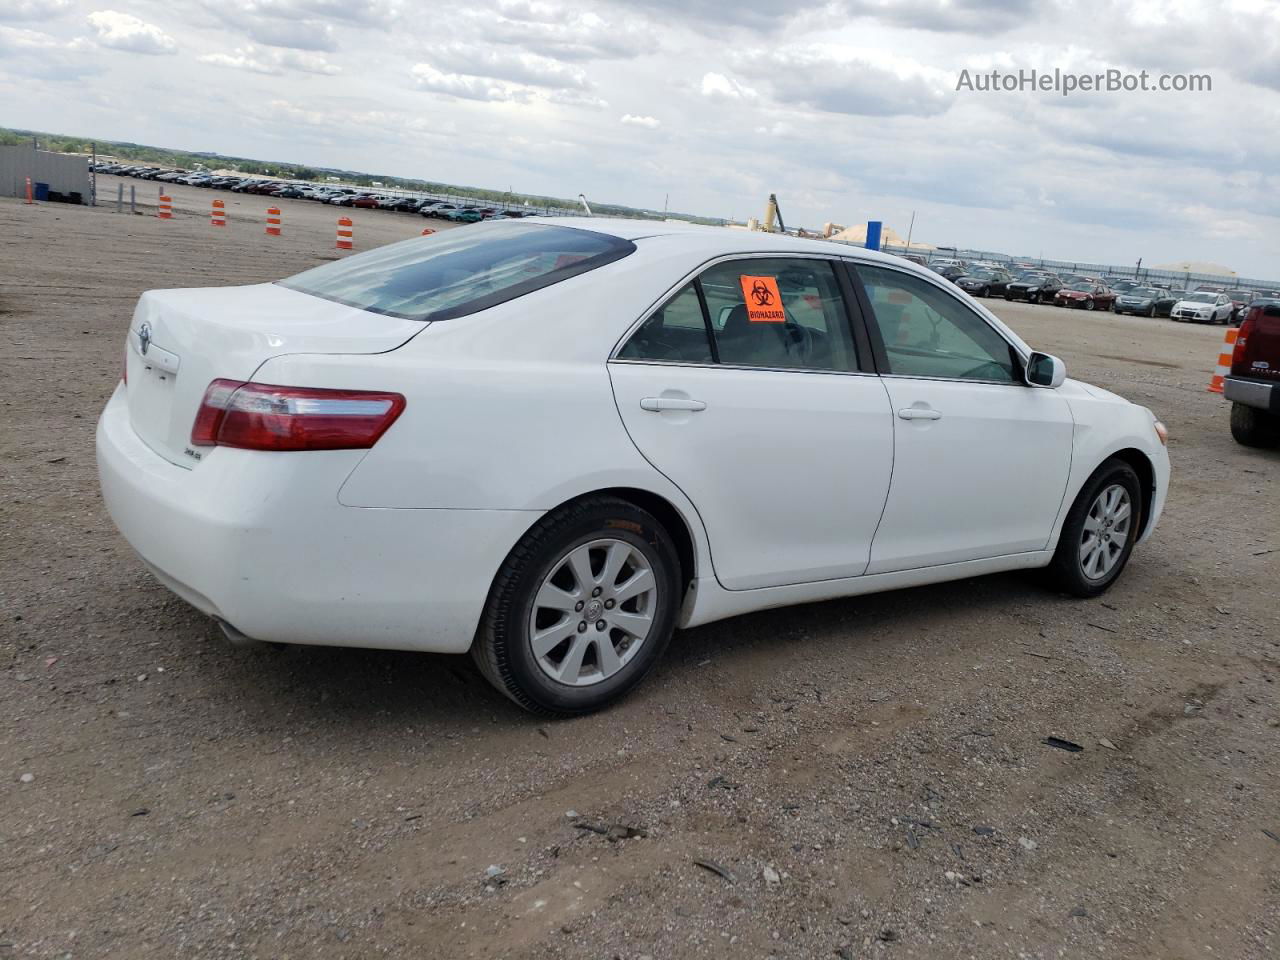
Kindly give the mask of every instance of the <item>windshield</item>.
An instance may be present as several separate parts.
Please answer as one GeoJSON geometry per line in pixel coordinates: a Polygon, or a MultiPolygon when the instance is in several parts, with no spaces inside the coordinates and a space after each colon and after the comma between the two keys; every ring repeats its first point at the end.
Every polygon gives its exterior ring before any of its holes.
{"type": "Polygon", "coordinates": [[[1191,294],[1186,298],[1189,302],[1206,303],[1215,303],[1218,294],[1201,292],[1191,294]]]}
{"type": "Polygon", "coordinates": [[[968,276],[979,279],[989,279],[995,276],[993,269],[982,267],[972,269],[968,272],[968,276]]]}
{"type": "Polygon", "coordinates": [[[630,241],[583,229],[507,221],[494,224],[463,228],[403,241],[305,271],[278,283],[289,288],[365,310],[411,320],[441,320],[471,314],[622,258],[636,249],[630,241]]]}
{"type": "Polygon", "coordinates": [[[1227,292],[1227,296],[1233,301],[1246,302],[1252,299],[1253,295],[1251,291],[1241,290],[1232,290],[1227,292]]]}
{"type": "Polygon", "coordinates": [[[1159,291],[1153,288],[1141,287],[1135,287],[1128,290],[1126,295],[1130,297],[1139,298],[1152,299],[1160,296],[1159,291]]]}
{"type": "Polygon", "coordinates": [[[1073,291],[1084,292],[1093,292],[1095,284],[1083,281],[1077,281],[1070,284],[1068,288],[1073,291]]]}

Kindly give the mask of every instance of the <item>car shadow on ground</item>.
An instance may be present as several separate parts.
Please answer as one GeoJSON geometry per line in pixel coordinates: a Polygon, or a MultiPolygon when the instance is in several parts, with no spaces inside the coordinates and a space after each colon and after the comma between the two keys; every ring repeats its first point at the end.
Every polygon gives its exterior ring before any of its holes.
{"type": "MultiPolygon", "coordinates": [[[[522,711],[487,684],[467,656],[330,647],[265,647],[235,648],[213,638],[217,628],[210,628],[206,662],[212,661],[222,695],[247,713],[249,724],[304,726],[320,723],[362,724],[365,736],[381,726],[439,730],[468,729],[481,722],[534,727],[548,720],[522,711]]],[[[796,653],[795,644],[804,644],[804,655],[810,663],[847,654],[851,644],[866,650],[874,644],[953,638],[956,619],[963,619],[970,630],[980,625],[985,633],[1007,628],[1011,639],[1035,628],[1028,625],[1047,604],[1072,604],[1073,600],[1044,591],[1025,574],[999,574],[963,581],[782,608],[737,617],[677,633],[655,673],[623,702],[633,706],[660,697],[658,684],[698,684],[698,668],[709,660],[726,669],[760,672],[760,662],[777,656],[779,672],[796,653]]],[[[778,672],[769,669],[759,676],[762,685],[778,672]]]]}

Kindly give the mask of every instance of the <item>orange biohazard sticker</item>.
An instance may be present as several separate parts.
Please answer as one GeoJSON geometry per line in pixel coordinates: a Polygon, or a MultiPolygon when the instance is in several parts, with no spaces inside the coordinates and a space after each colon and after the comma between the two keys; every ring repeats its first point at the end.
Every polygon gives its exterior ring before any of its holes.
{"type": "Polygon", "coordinates": [[[740,275],[741,287],[750,322],[769,322],[776,323],[785,322],[786,317],[778,287],[776,277],[740,275]]]}

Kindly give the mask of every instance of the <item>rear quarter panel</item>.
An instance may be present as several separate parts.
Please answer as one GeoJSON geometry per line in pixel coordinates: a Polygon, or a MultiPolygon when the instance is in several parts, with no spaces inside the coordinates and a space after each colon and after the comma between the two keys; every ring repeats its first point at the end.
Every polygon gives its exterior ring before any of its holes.
{"type": "Polygon", "coordinates": [[[301,354],[272,358],[255,375],[256,381],[398,391],[406,397],[406,411],[356,467],[336,494],[340,503],[354,507],[427,509],[544,511],[583,494],[607,488],[634,487],[665,497],[681,514],[693,534],[701,568],[709,569],[703,529],[695,508],[675,486],[645,460],[628,436],[617,410],[607,368],[607,357],[632,324],[688,270],[688,254],[672,248],[659,257],[641,257],[640,251],[616,263],[474,315],[434,323],[407,345],[382,355],[360,357],[301,354]]]}

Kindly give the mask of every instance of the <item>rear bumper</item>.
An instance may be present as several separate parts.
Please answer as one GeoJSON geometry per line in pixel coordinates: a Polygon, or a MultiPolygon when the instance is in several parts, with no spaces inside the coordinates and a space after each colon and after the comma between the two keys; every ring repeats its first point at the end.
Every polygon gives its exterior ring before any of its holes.
{"type": "Polygon", "coordinates": [[[1228,400],[1280,415],[1280,382],[1269,382],[1231,376],[1226,376],[1224,380],[1224,396],[1228,400]]]}
{"type": "Polygon", "coordinates": [[[101,493],[113,522],[162,583],[192,605],[254,639],[275,642],[461,653],[469,649],[493,576],[511,547],[540,514],[532,511],[357,508],[338,504],[337,490],[364,453],[359,451],[278,454],[215,448],[196,469],[186,470],[158,456],[138,438],[130,425],[123,391],[117,389],[98,423],[96,443],[101,493]]]}

